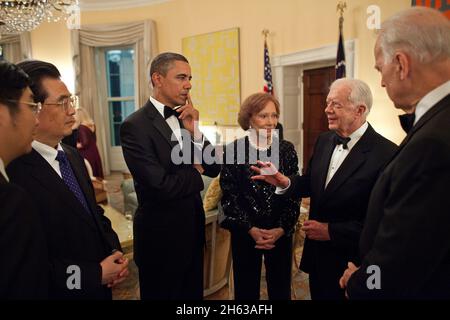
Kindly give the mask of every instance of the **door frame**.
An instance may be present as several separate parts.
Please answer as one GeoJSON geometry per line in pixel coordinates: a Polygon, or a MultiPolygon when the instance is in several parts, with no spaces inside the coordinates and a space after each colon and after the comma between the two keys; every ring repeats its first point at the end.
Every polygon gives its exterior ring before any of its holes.
{"type": "MultiPolygon", "coordinates": [[[[285,68],[291,66],[298,65],[300,68],[301,77],[303,77],[303,71],[306,70],[335,65],[337,49],[337,44],[334,44],[325,46],[301,51],[284,55],[280,55],[271,57],[273,76],[273,80],[276,96],[280,103],[280,122],[284,124],[284,85],[283,81],[285,68]]],[[[355,57],[357,40],[352,39],[345,41],[346,66],[347,78],[354,78],[355,73],[355,57]]],[[[300,109],[298,113],[299,119],[298,119],[300,135],[300,145],[303,146],[303,121],[304,117],[303,94],[303,82],[299,80],[299,94],[298,105],[300,109]]],[[[297,150],[300,157],[303,157],[303,149],[297,150]]],[[[301,163],[299,163],[300,172],[303,169],[301,163]]]]}

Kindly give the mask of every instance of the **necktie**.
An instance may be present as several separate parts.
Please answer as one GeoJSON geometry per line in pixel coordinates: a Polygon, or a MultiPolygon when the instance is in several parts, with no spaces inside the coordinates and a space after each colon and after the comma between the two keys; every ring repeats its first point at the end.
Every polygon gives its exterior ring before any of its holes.
{"type": "Polygon", "coordinates": [[[66,155],[64,151],[58,149],[58,153],[56,159],[59,162],[62,178],[64,182],[83,206],[87,212],[91,212],[90,211],[83,193],[71,167],[66,155]]]}
{"type": "Polygon", "coordinates": [[[336,133],[334,137],[334,141],[335,145],[339,145],[341,144],[343,145],[343,149],[348,149],[348,145],[347,147],[348,142],[352,139],[349,137],[344,138],[336,133]]]}
{"type": "Polygon", "coordinates": [[[404,131],[408,134],[409,132],[413,127],[415,119],[415,113],[410,113],[412,114],[407,114],[399,115],[400,123],[404,131]]]}
{"type": "Polygon", "coordinates": [[[179,113],[174,110],[171,108],[167,106],[164,106],[164,118],[167,119],[172,116],[175,116],[178,120],[179,113]]]}

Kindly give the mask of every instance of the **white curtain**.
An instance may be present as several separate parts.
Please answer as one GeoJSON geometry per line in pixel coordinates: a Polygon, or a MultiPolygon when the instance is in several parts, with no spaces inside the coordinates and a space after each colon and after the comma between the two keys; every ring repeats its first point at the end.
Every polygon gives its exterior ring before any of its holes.
{"type": "Polygon", "coordinates": [[[149,80],[149,64],[157,52],[157,44],[155,24],[152,20],[119,24],[81,26],[81,30],[71,30],[72,42],[72,56],[75,73],[75,91],[80,97],[80,106],[86,108],[92,116],[96,125],[97,143],[106,175],[110,173],[110,161],[109,157],[110,137],[108,115],[106,75],[105,70],[105,63],[103,57],[98,54],[100,48],[115,46],[133,45],[136,53],[136,73],[139,105],[143,105],[150,95],[149,80]]]}
{"type": "Polygon", "coordinates": [[[16,63],[22,60],[28,59],[32,59],[31,42],[30,32],[24,32],[19,35],[1,35],[0,42],[3,51],[3,55],[5,59],[12,63],[16,63]]]}

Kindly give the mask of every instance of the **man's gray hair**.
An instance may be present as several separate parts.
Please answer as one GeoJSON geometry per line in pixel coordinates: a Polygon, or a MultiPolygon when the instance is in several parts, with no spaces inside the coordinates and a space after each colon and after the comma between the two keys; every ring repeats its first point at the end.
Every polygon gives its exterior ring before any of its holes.
{"type": "Polygon", "coordinates": [[[350,88],[351,92],[348,99],[352,104],[357,105],[362,105],[366,106],[365,116],[367,116],[371,109],[373,101],[373,97],[370,89],[368,85],[364,82],[360,80],[356,79],[344,78],[340,78],[342,79],[335,80],[330,87],[330,89],[338,85],[342,85],[346,86],[350,88]]]}
{"type": "Polygon", "coordinates": [[[391,62],[394,57],[395,51],[399,49],[404,51],[416,59],[421,63],[426,64],[437,60],[450,58],[450,23],[448,19],[438,11],[433,9],[422,7],[415,7],[403,11],[394,15],[382,23],[379,33],[379,44],[383,54],[385,63],[391,62]]]}

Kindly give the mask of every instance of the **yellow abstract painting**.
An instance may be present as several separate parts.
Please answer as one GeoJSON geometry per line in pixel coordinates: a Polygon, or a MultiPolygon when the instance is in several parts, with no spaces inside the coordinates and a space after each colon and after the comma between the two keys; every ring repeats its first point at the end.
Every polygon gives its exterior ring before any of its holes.
{"type": "Polygon", "coordinates": [[[182,39],[182,49],[183,53],[189,61],[192,71],[192,86],[191,95],[194,106],[199,110],[201,124],[206,125],[233,126],[237,124],[237,116],[240,104],[240,74],[239,51],[239,29],[236,28],[227,30],[189,37],[182,39]]]}

